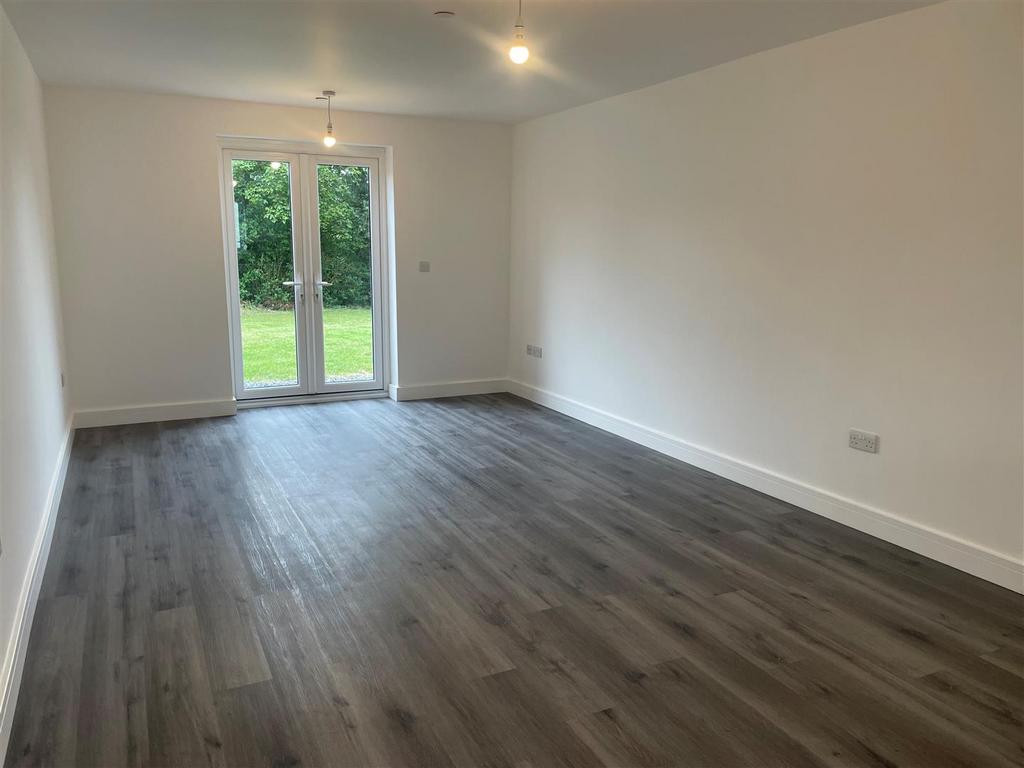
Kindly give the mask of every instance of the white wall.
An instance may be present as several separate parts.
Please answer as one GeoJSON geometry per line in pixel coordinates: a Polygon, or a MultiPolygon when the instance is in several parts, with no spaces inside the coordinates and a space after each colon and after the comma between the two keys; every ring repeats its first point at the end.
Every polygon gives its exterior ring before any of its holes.
{"type": "Polygon", "coordinates": [[[1018,2],[949,2],[853,27],[520,125],[515,132],[511,289],[510,374],[526,393],[628,431],[638,423],[690,444],[651,436],[740,479],[776,491],[775,474],[792,481],[793,498],[819,499],[823,511],[1021,589],[1022,501],[1022,143],[1021,6],[1018,2]],[[845,447],[850,426],[881,433],[881,452],[874,456],[845,447]],[[542,360],[525,357],[526,343],[543,345],[542,360]],[[718,463],[712,452],[738,460],[718,463]]]}
{"type": "MultiPolygon", "coordinates": [[[[106,90],[46,86],[45,98],[70,375],[74,381],[74,409],[116,409],[155,404],[224,399],[232,396],[219,189],[218,134],[316,142],[323,131],[324,111],[209,99],[106,90]]],[[[506,374],[511,127],[493,123],[410,118],[360,113],[335,113],[338,141],[392,146],[395,178],[399,384],[405,385],[498,378],[506,374]],[[418,273],[419,260],[432,261],[431,273],[418,273]]]]}
{"type": "Polygon", "coordinates": [[[51,496],[58,486],[68,434],[68,413],[61,385],[61,328],[46,156],[43,140],[43,110],[40,84],[4,12],[0,8],[0,547],[0,755],[5,754],[20,664],[18,640],[26,640],[31,619],[31,582],[37,555],[44,550],[51,496]]]}

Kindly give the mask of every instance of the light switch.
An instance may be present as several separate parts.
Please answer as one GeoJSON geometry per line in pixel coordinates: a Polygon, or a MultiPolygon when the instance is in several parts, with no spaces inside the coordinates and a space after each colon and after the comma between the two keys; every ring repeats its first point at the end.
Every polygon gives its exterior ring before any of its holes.
{"type": "Polygon", "coordinates": [[[428,261],[419,261],[419,271],[424,273],[431,272],[431,263],[428,261]]]}

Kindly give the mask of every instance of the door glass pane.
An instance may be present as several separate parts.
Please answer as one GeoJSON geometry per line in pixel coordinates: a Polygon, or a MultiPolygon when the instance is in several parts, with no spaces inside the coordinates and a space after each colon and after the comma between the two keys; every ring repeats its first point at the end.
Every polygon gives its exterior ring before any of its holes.
{"type": "Polygon", "coordinates": [[[295,280],[290,183],[291,164],[283,161],[243,160],[232,160],[234,208],[241,316],[241,338],[244,387],[248,389],[298,385],[297,342],[296,289],[283,283],[295,280]]]}
{"type": "Polygon", "coordinates": [[[322,280],[325,284],[322,292],[325,382],[330,384],[374,379],[373,358],[373,328],[370,193],[369,169],[361,166],[317,165],[317,176],[322,280]]]}

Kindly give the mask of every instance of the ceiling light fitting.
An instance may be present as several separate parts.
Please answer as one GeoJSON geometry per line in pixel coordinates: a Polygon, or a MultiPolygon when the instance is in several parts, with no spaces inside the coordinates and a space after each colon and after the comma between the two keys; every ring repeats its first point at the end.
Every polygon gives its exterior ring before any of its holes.
{"type": "Polygon", "coordinates": [[[315,98],[318,100],[325,100],[327,103],[327,121],[326,132],[322,139],[323,144],[328,148],[333,147],[336,143],[336,139],[333,134],[333,129],[331,113],[331,100],[337,93],[333,90],[323,90],[321,96],[315,98]]]}
{"type": "Polygon", "coordinates": [[[514,27],[514,38],[511,46],[509,50],[509,57],[511,61],[517,64],[523,64],[529,59],[529,49],[526,44],[525,37],[525,27],[522,20],[522,0],[518,0],[518,13],[516,23],[514,27]]]}

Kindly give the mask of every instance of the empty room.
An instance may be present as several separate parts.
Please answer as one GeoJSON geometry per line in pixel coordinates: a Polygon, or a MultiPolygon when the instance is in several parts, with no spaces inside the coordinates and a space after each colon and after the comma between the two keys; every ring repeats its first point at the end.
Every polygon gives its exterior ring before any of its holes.
{"type": "Polygon", "coordinates": [[[0,764],[6,767],[671,768],[972,768],[1024,766],[1024,0],[0,0],[0,764]]]}

